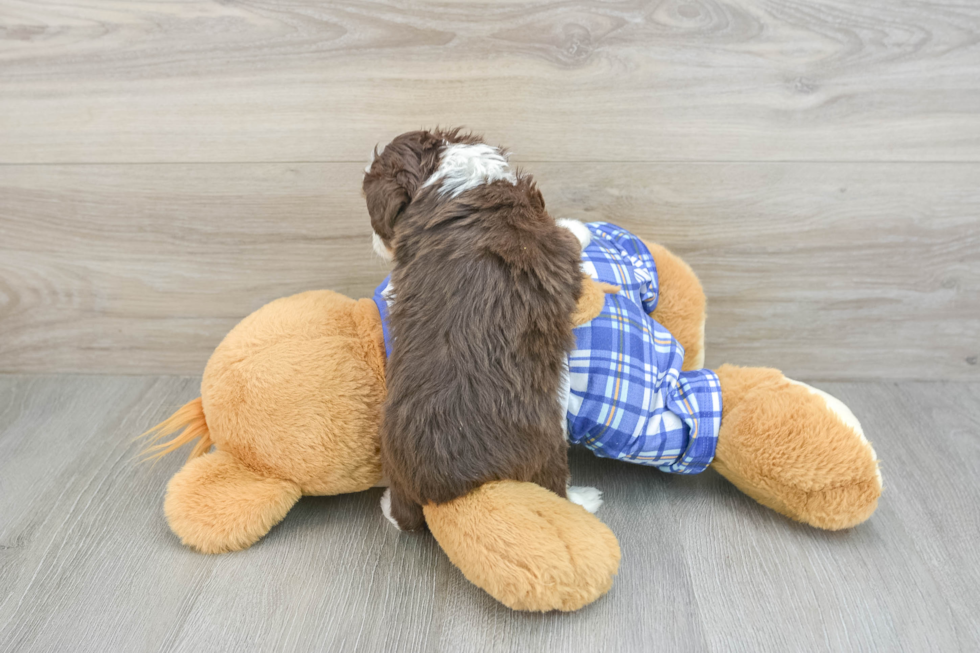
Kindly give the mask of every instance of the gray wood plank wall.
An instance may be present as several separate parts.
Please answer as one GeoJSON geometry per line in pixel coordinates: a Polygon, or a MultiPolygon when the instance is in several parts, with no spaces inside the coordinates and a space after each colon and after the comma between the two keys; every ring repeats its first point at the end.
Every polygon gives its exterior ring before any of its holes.
{"type": "Polygon", "coordinates": [[[359,190],[360,170],[372,145],[419,125],[466,124],[515,149],[516,160],[537,175],[554,214],[617,222],[676,250],[693,264],[709,292],[708,361],[771,365],[799,377],[825,379],[980,379],[980,4],[967,1],[874,2],[799,1],[396,3],[347,2],[145,3],[117,0],[96,3],[0,0],[0,372],[198,373],[221,336],[249,311],[280,295],[323,286],[363,297],[386,272],[369,251],[369,227],[359,190]]]}

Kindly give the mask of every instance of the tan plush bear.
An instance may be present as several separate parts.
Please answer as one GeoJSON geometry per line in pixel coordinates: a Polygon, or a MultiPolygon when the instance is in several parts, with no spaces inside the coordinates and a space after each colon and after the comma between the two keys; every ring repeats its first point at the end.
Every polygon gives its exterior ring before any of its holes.
{"type": "MultiPolygon", "coordinates": [[[[200,395],[151,431],[159,439],[183,429],[179,435],[150,449],[157,456],[197,440],[188,462],[168,484],[164,508],[170,526],[183,543],[207,554],[246,549],[278,523],[301,496],[359,492],[382,484],[378,431],[385,394],[385,345],[378,305],[370,299],[354,300],[331,291],[311,291],[276,300],[249,315],[228,334],[207,362],[200,395]]],[[[852,413],[839,400],[770,369],[724,366],[716,370],[723,402],[712,467],[757,501],[791,518],[824,529],[845,529],[866,520],[875,510],[882,486],[876,456],[852,413]]],[[[614,533],[584,509],[534,484],[497,480],[447,504],[425,506],[427,526],[451,560],[469,580],[511,608],[523,610],[575,610],[601,597],[611,586],[621,555],[614,533]]],[[[659,302],[651,316],[682,344],[684,370],[702,367],[705,297],[696,276],[683,261],[660,246],[647,244],[659,277],[659,302]]],[[[601,313],[606,296],[619,290],[594,281],[587,283],[574,323],[584,324],[601,313]]]]}

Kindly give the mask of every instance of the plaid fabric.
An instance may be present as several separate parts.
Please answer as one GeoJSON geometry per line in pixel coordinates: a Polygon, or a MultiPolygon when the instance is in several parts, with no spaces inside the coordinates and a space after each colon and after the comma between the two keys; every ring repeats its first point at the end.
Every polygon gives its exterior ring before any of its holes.
{"type": "MultiPolygon", "coordinates": [[[[603,311],[594,320],[575,329],[576,345],[568,360],[567,429],[569,442],[588,447],[598,455],[657,467],[665,472],[691,474],[703,471],[713,459],[721,417],[721,393],[718,377],[709,369],[681,372],[684,350],[672,335],[648,315],[656,308],[659,293],[655,262],[646,246],[634,235],[607,223],[589,223],[593,238],[583,252],[583,270],[595,279],[622,287],[620,293],[606,295],[603,311]]],[[[387,354],[391,354],[391,340],[387,324],[388,304],[393,298],[388,277],[375,292],[374,299],[381,313],[387,354]]]]}
{"type": "Polygon", "coordinates": [[[691,474],[703,471],[713,459],[721,417],[721,392],[717,376],[711,370],[680,372],[685,351],[678,341],[648,314],[656,308],[659,293],[655,261],[646,246],[634,235],[607,223],[587,224],[594,237],[583,253],[583,269],[597,280],[621,286],[621,293],[606,295],[603,311],[594,320],[575,329],[577,343],[569,358],[570,391],[568,409],[569,441],[587,446],[598,455],[654,466],[666,472],[691,474]]]}

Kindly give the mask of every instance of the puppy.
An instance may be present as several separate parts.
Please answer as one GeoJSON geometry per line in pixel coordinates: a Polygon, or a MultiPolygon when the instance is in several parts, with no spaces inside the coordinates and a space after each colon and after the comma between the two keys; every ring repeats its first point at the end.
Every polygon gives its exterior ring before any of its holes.
{"type": "Polygon", "coordinates": [[[424,527],[423,505],[448,502],[490,481],[505,479],[534,482],[565,498],[568,469],[563,410],[559,404],[567,352],[574,346],[571,317],[581,292],[580,242],[570,229],[557,225],[530,176],[512,170],[503,151],[457,129],[409,132],[398,137],[375,156],[364,177],[363,187],[374,233],[375,250],[394,261],[390,284],[395,296],[388,320],[393,344],[386,372],[388,392],[380,434],[383,468],[390,481],[390,517],[404,531],[424,527]]]}

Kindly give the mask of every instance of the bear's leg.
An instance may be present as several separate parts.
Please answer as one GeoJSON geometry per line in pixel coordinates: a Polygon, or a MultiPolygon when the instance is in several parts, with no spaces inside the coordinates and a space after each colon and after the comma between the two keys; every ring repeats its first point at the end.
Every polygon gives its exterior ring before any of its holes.
{"type": "Polygon", "coordinates": [[[656,263],[659,286],[659,296],[657,308],[650,316],[667,329],[684,347],[685,355],[682,369],[686,371],[703,368],[704,362],[704,332],[706,313],[706,299],[700,282],[691,268],[680,258],[659,244],[646,243],[656,263]]]}
{"type": "Polygon", "coordinates": [[[535,484],[512,481],[500,481],[487,484],[446,504],[431,504],[424,507],[425,516],[430,530],[449,558],[470,581],[510,608],[529,611],[576,610],[596,600],[610,589],[620,561],[619,544],[610,529],[584,509],[535,484]]]}
{"type": "Polygon", "coordinates": [[[711,466],[749,496],[786,516],[822,529],[835,530],[852,527],[866,520],[875,510],[882,486],[876,454],[864,435],[859,422],[844,404],[823,392],[786,378],[777,370],[723,365],[716,372],[720,378],[723,401],[723,414],[714,461],[711,466]]]}
{"type": "Polygon", "coordinates": [[[171,528],[184,544],[204,553],[220,553],[244,549],[252,545],[281,520],[301,496],[301,491],[295,483],[280,479],[264,477],[248,469],[232,455],[223,451],[215,451],[189,461],[169,482],[164,505],[165,514],[171,528]]]}

